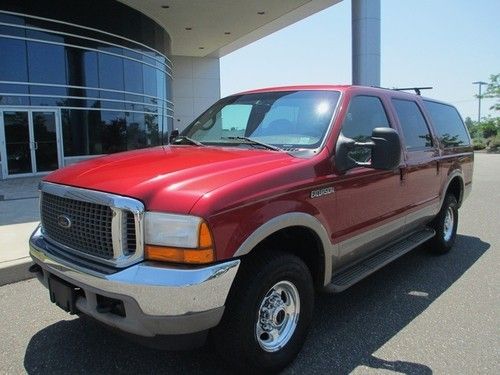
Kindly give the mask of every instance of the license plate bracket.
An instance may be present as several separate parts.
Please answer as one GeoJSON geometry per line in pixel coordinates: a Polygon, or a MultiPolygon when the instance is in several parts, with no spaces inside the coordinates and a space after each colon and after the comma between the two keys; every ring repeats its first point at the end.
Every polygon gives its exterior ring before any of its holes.
{"type": "Polygon", "coordinates": [[[78,311],[76,307],[77,292],[81,289],[74,286],[61,279],[57,278],[53,276],[49,276],[48,280],[50,300],[62,309],[71,314],[76,314],[78,311]]]}

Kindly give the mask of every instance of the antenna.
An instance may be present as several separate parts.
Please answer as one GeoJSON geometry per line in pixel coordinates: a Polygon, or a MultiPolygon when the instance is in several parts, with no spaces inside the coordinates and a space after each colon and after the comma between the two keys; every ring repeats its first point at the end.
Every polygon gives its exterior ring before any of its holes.
{"type": "Polygon", "coordinates": [[[398,91],[414,91],[416,95],[421,95],[421,90],[426,90],[433,89],[433,87],[410,87],[408,88],[393,88],[393,90],[398,91]]]}

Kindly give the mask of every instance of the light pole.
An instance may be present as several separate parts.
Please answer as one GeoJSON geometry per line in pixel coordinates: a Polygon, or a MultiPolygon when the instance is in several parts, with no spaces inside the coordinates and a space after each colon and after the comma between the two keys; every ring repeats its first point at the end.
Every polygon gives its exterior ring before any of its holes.
{"type": "Polygon", "coordinates": [[[480,123],[481,117],[481,101],[482,97],[481,92],[482,85],[488,85],[488,83],[483,81],[477,81],[472,83],[478,85],[478,123],[480,123]]]}

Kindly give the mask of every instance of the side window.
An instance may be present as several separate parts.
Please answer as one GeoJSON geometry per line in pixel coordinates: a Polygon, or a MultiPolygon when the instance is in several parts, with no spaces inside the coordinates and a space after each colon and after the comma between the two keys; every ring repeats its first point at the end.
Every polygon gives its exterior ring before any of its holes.
{"type": "MultiPolygon", "coordinates": [[[[370,140],[373,129],[379,127],[389,127],[389,122],[381,100],[377,97],[371,96],[356,96],[351,99],[348,110],[342,125],[342,134],[346,137],[351,138],[358,142],[364,142],[370,140]]],[[[369,149],[363,148],[358,148],[348,153],[351,158],[359,162],[364,162],[370,159],[371,153],[369,149]]]]}
{"type": "Polygon", "coordinates": [[[407,150],[429,147],[432,147],[432,138],[424,118],[418,106],[415,102],[407,100],[393,99],[392,101],[400,122],[404,137],[407,150]]]}
{"type": "Polygon", "coordinates": [[[457,110],[452,106],[429,101],[424,101],[425,106],[430,115],[433,124],[438,134],[440,142],[446,147],[455,147],[459,146],[470,145],[470,139],[464,124],[457,110]]]}

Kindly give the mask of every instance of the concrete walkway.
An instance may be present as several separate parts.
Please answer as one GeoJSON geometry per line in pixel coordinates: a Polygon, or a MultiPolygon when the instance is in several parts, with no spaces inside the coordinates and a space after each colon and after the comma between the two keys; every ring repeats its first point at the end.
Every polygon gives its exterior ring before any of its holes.
{"type": "Polygon", "coordinates": [[[0,181],[0,285],[11,283],[26,279],[33,276],[27,271],[32,262],[29,256],[28,239],[38,224],[39,220],[39,213],[38,184],[41,178],[37,177],[30,177],[28,178],[9,179],[0,181]]]}

